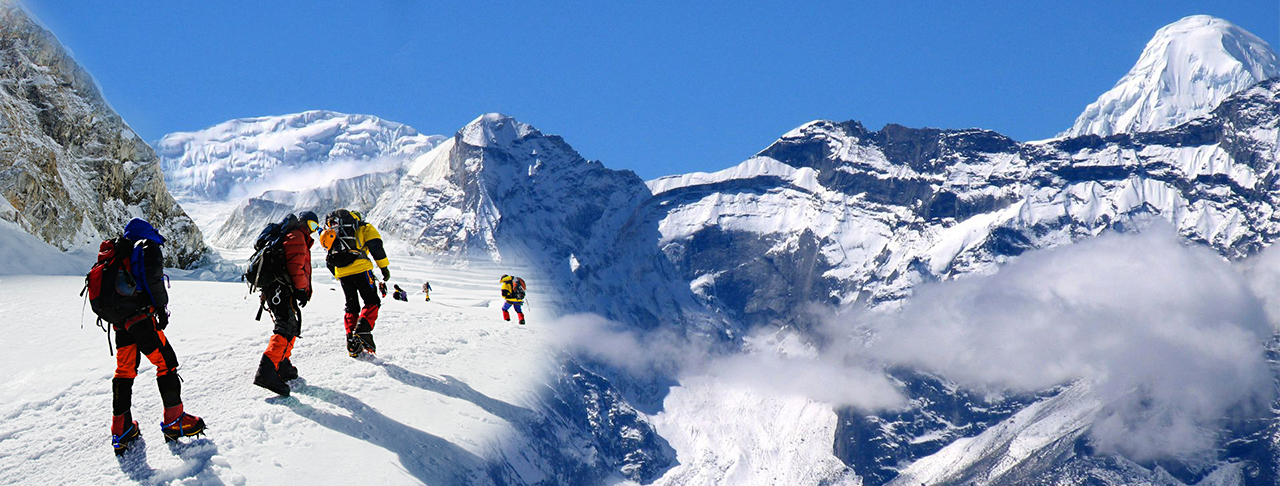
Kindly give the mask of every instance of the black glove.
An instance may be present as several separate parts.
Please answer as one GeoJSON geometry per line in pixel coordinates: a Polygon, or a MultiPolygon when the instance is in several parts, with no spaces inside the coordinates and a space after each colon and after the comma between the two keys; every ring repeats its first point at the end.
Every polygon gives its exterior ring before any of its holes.
{"type": "Polygon", "coordinates": [[[302,291],[304,290],[295,290],[294,293],[296,301],[300,307],[305,307],[309,301],[311,297],[311,290],[302,291]]]}
{"type": "Polygon", "coordinates": [[[388,267],[381,267],[381,272],[383,276],[383,280],[385,281],[389,281],[390,277],[390,271],[388,267]]]}
{"type": "Polygon", "coordinates": [[[164,330],[167,326],[169,322],[169,315],[167,309],[156,312],[156,323],[155,328],[160,331],[164,330]]]}

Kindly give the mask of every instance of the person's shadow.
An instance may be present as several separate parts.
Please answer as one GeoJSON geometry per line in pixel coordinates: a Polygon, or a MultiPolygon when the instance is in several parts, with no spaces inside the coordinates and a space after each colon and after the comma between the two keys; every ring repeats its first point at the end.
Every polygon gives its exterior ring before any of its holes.
{"type": "Polygon", "coordinates": [[[354,397],[337,391],[303,383],[293,382],[292,392],[313,397],[343,408],[352,413],[350,417],[332,414],[302,403],[295,399],[286,399],[276,402],[287,406],[299,415],[331,429],[368,442],[397,454],[401,463],[407,471],[426,484],[492,484],[493,479],[479,474],[486,471],[486,465],[480,457],[440,437],[427,433],[394,420],[380,413],[354,397]]]}
{"type": "Polygon", "coordinates": [[[543,422],[539,415],[531,410],[510,404],[490,397],[475,390],[467,384],[449,375],[442,375],[442,379],[433,378],[412,372],[394,364],[380,363],[390,377],[408,385],[431,392],[468,401],[474,404],[487,412],[505,420],[517,427],[529,429],[543,422]]]}
{"type": "Polygon", "coordinates": [[[148,463],[145,437],[139,437],[130,444],[128,449],[123,454],[115,456],[122,471],[132,480],[140,483],[148,481],[155,473],[148,463]]]}
{"type": "Polygon", "coordinates": [[[117,460],[121,469],[131,480],[141,483],[160,483],[182,479],[196,479],[201,484],[209,484],[213,485],[224,484],[210,469],[212,458],[219,453],[217,447],[211,440],[201,437],[180,439],[166,444],[172,453],[182,459],[182,464],[175,469],[161,470],[154,469],[148,464],[146,437],[138,437],[124,454],[117,456],[117,460]]]}

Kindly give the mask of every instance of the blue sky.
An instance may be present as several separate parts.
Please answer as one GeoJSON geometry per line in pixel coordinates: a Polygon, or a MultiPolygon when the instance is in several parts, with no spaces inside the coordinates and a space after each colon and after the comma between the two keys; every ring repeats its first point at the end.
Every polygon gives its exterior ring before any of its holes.
{"type": "Polygon", "coordinates": [[[1276,46],[1280,44],[1280,5],[1274,0],[1191,1],[965,2],[597,2],[464,2],[284,0],[250,2],[27,0],[27,4],[98,80],[112,106],[148,141],[169,133],[203,128],[229,119],[322,109],[371,114],[413,126],[423,133],[449,134],[484,112],[501,112],[563,137],[585,157],[650,178],[675,173],[719,170],[744,160],[792,128],[813,119],[859,120],[874,130],[887,123],[945,128],[983,127],[1023,140],[1045,138],[1069,127],[1081,110],[1126,73],[1156,29],[1190,14],[1210,14],[1230,20],[1276,46]]]}

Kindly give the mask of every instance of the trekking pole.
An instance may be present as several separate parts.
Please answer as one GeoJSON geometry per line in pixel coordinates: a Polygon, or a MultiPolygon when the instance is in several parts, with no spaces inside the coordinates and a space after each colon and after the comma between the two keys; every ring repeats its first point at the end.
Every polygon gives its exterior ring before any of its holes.
{"type": "Polygon", "coordinates": [[[89,298],[85,295],[88,288],[87,282],[85,287],[80,294],[84,298],[84,304],[82,304],[82,313],[80,325],[80,328],[83,329],[83,325],[85,312],[89,298]]]}

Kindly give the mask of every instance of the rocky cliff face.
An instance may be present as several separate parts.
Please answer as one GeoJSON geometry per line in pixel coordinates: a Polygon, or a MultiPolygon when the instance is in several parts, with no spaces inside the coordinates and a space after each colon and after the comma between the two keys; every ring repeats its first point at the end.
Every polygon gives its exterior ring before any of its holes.
{"type": "Polygon", "coordinates": [[[92,78],[67,53],[52,34],[35,23],[14,1],[0,4],[0,88],[0,193],[11,208],[2,215],[45,241],[63,250],[95,244],[99,240],[120,234],[128,220],[137,216],[151,221],[169,241],[166,247],[166,265],[188,268],[200,262],[208,251],[198,228],[168,193],[155,153],[121,119],[103,99],[92,78]]]}

